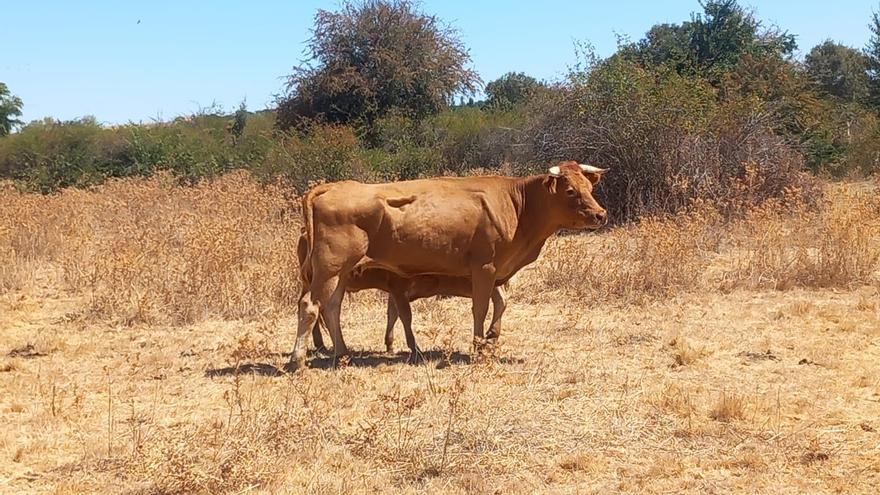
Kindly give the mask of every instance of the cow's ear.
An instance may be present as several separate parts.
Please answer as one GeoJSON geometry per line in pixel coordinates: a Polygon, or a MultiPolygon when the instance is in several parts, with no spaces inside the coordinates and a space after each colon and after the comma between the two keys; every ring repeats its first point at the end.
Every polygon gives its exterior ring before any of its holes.
{"type": "Polygon", "coordinates": [[[585,177],[594,185],[596,185],[601,180],[602,174],[594,173],[584,173],[585,177]]]}
{"type": "Polygon", "coordinates": [[[549,175],[544,179],[543,184],[548,190],[551,194],[556,194],[558,177],[551,175],[549,175]]]}
{"type": "Polygon", "coordinates": [[[593,185],[597,184],[601,180],[601,176],[608,170],[585,164],[578,164],[584,176],[588,178],[593,185]]]}

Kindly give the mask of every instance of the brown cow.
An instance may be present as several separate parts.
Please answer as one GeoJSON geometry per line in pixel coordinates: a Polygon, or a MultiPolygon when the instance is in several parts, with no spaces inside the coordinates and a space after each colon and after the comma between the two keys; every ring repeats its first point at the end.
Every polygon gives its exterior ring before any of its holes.
{"type": "Polygon", "coordinates": [[[321,314],[333,341],[335,355],[348,354],[339,325],[341,304],[349,278],[368,269],[383,269],[404,278],[422,275],[439,275],[470,280],[474,326],[474,348],[478,352],[484,344],[484,325],[492,290],[537,258],[547,238],[560,229],[597,229],[607,222],[607,213],[593,198],[592,189],[606,170],[573,162],[564,162],[550,168],[549,173],[521,178],[499,176],[427,179],[384,184],[363,184],[349,181],[322,188],[303,197],[303,219],[309,245],[303,269],[311,278],[299,302],[297,335],[291,360],[299,368],[305,365],[306,338],[321,314]]]}
{"type": "MultiPolygon", "coordinates": [[[[378,289],[388,292],[386,330],[384,339],[387,353],[393,351],[393,329],[399,317],[403,324],[406,341],[411,353],[410,359],[415,359],[420,355],[411,326],[412,316],[410,301],[438,295],[466,297],[471,297],[471,283],[470,279],[430,275],[423,275],[410,278],[403,278],[389,271],[380,269],[368,269],[351,277],[346,284],[346,292],[356,292],[367,289],[378,289]]],[[[487,333],[487,340],[497,339],[501,332],[500,320],[506,307],[505,294],[506,286],[498,286],[492,291],[493,314],[491,323],[487,333]]],[[[300,266],[304,268],[308,250],[308,240],[303,229],[298,244],[297,252],[300,266]]],[[[326,351],[320,329],[320,325],[316,322],[312,332],[315,349],[326,351]]],[[[301,271],[301,280],[304,293],[310,282],[310,274],[306,271],[301,271]]]]}

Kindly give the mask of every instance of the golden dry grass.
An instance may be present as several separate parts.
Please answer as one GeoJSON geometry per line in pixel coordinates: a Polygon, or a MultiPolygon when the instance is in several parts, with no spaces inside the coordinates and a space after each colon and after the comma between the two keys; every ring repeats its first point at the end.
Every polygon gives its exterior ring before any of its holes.
{"type": "Polygon", "coordinates": [[[606,233],[552,238],[540,259],[514,279],[501,347],[494,359],[469,363],[469,305],[462,299],[425,300],[414,304],[416,334],[430,358],[423,366],[405,365],[406,353],[381,353],[385,298],[366,292],[345,298],[344,333],[356,355],[334,368],[327,359],[315,358],[313,369],[291,374],[283,370],[293,339],[296,272],[294,249],[300,221],[280,189],[259,187],[245,175],[233,175],[193,188],[179,188],[165,177],[115,182],[91,191],[66,191],[56,196],[32,196],[0,188],[0,415],[0,493],[606,493],[875,493],[880,481],[880,315],[877,304],[878,205],[872,191],[846,186],[832,188],[820,210],[807,210],[797,201],[752,211],[727,224],[703,204],[677,217],[651,219],[606,233]]]}

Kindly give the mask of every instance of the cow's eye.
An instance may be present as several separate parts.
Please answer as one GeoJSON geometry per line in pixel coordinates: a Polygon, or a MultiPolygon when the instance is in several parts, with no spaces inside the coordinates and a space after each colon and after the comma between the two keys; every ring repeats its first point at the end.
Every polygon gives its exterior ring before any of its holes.
{"type": "Polygon", "coordinates": [[[576,195],[576,191],[572,188],[567,188],[565,192],[567,196],[571,197],[575,197],[576,195]]]}

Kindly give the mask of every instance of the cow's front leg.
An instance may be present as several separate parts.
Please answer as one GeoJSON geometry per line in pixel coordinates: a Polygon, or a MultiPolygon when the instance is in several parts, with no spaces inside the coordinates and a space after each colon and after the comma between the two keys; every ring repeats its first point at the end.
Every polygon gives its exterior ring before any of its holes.
{"type": "Polygon", "coordinates": [[[475,353],[479,353],[485,344],[484,331],[485,318],[488,312],[488,308],[491,295],[495,285],[495,267],[491,262],[472,269],[472,309],[474,321],[474,330],[473,347],[475,353]]]}
{"type": "Polygon", "coordinates": [[[491,296],[491,299],[493,307],[493,314],[489,329],[487,333],[486,339],[489,344],[495,344],[501,332],[501,318],[506,308],[506,294],[505,290],[502,286],[498,286],[493,289],[491,296]]]}

